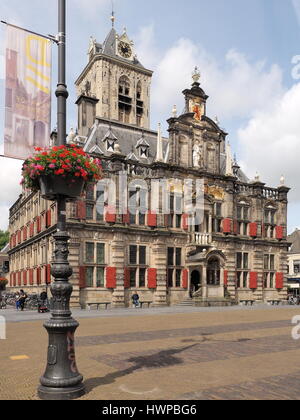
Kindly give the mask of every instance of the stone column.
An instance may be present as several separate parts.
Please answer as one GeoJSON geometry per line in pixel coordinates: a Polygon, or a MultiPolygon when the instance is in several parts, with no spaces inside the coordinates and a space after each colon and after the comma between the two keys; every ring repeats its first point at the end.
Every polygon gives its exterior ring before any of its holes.
{"type": "Polygon", "coordinates": [[[116,308],[120,307],[121,308],[125,307],[125,295],[124,280],[125,254],[126,247],[122,233],[115,233],[111,246],[111,251],[112,257],[110,265],[116,268],[116,287],[114,290],[112,297],[112,306],[116,308]]]}
{"type": "Polygon", "coordinates": [[[157,288],[154,294],[153,306],[168,306],[167,293],[167,272],[166,274],[167,266],[167,251],[165,243],[162,240],[158,239],[154,244],[152,248],[152,262],[151,267],[156,268],[157,270],[157,288]]]}
{"type": "Polygon", "coordinates": [[[202,284],[202,296],[203,298],[207,298],[208,296],[207,276],[207,270],[205,265],[203,265],[201,266],[202,284]]]}

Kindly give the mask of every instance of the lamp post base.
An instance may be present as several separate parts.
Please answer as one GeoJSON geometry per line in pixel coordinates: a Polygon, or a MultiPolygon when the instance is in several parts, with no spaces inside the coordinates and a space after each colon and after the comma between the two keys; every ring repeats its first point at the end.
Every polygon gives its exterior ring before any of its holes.
{"type": "Polygon", "coordinates": [[[70,400],[77,399],[84,395],[85,393],[85,389],[83,384],[79,385],[75,387],[65,388],[50,388],[42,386],[41,385],[38,389],[38,395],[40,399],[45,400],[70,400]]]}

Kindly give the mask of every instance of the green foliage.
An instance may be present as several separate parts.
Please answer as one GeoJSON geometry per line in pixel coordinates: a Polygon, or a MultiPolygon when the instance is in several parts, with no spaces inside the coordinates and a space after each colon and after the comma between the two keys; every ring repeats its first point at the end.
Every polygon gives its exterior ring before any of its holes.
{"type": "Polygon", "coordinates": [[[9,232],[0,230],[0,252],[3,247],[4,249],[4,247],[9,241],[9,232]]]}
{"type": "Polygon", "coordinates": [[[4,278],[0,278],[0,291],[1,291],[5,290],[6,286],[8,283],[7,279],[4,278]]]}

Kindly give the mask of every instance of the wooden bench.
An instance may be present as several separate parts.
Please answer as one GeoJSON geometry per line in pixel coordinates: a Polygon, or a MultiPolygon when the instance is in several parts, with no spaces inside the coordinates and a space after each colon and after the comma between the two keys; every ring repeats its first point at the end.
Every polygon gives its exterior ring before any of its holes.
{"type": "Polygon", "coordinates": [[[244,300],[240,300],[240,303],[245,305],[246,306],[253,306],[253,305],[255,301],[254,300],[242,299],[244,300]]]}
{"type": "Polygon", "coordinates": [[[143,305],[147,305],[148,309],[153,302],[151,301],[140,301],[140,308],[144,307],[143,306],[143,305]]]}
{"type": "Polygon", "coordinates": [[[273,306],[279,306],[279,305],[281,301],[282,300],[278,300],[277,299],[273,300],[268,300],[267,302],[271,304],[273,306]]]}
{"type": "Polygon", "coordinates": [[[90,311],[92,306],[96,305],[98,311],[101,306],[101,305],[105,305],[105,309],[107,310],[109,306],[110,304],[111,306],[111,302],[88,302],[86,305],[87,310],[89,310],[90,311]]]}

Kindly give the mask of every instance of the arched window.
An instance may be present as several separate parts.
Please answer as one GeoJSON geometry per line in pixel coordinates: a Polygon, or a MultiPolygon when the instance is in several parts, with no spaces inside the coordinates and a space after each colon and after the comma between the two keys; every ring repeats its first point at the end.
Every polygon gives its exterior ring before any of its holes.
{"type": "Polygon", "coordinates": [[[128,78],[129,77],[122,75],[119,81],[119,119],[121,122],[128,123],[130,122],[130,115],[132,107],[132,99],[130,96],[130,82],[128,78]]]}
{"type": "Polygon", "coordinates": [[[214,257],[209,260],[207,266],[207,284],[210,285],[216,286],[220,285],[220,263],[219,259],[214,257]]]}

